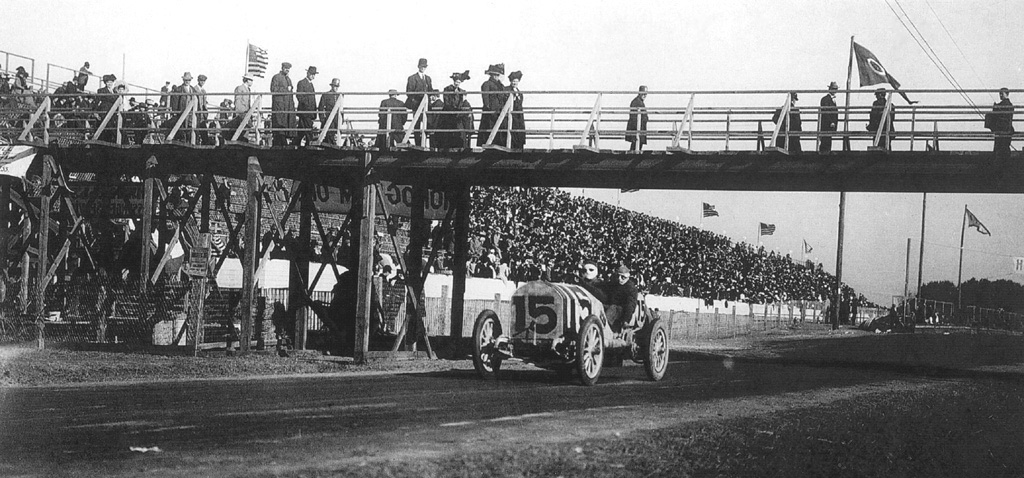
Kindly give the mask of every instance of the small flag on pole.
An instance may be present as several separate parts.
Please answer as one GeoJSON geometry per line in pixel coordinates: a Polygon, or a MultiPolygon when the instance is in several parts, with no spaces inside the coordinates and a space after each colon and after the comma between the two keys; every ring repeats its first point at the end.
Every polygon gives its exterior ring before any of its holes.
{"type": "Polygon", "coordinates": [[[807,254],[812,252],[813,251],[813,247],[812,247],[808,244],[806,240],[803,240],[804,253],[807,254]]]}
{"type": "Polygon", "coordinates": [[[773,224],[760,223],[760,235],[773,235],[777,227],[773,224]]]}
{"type": "Polygon", "coordinates": [[[715,206],[707,203],[703,203],[703,217],[719,216],[719,213],[715,210],[715,206]]]}
{"type": "Polygon", "coordinates": [[[981,223],[975,215],[965,208],[967,216],[968,223],[968,227],[975,227],[979,233],[992,236],[991,235],[990,231],[981,223]]]}
{"type": "Polygon", "coordinates": [[[268,56],[267,51],[252,44],[248,44],[247,53],[247,72],[248,74],[256,77],[263,78],[268,66],[268,56]]]}

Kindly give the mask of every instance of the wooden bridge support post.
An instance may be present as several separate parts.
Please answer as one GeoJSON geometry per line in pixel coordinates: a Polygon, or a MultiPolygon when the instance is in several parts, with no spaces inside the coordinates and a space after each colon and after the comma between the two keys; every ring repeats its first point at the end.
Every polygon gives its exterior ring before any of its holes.
{"type": "Polygon", "coordinates": [[[243,242],[244,248],[242,267],[243,271],[242,295],[239,310],[241,314],[241,325],[240,352],[247,353],[250,349],[251,337],[253,329],[254,295],[256,283],[255,271],[260,240],[260,198],[262,178],[262,170],[257,157],[249,156],[247,166],[247,201],[243,242]]]}
{"type": "Polygon", "coordinates": [[[375,223],[377,196],[374,182],[371,178],[371,165],[372,161],[371,152],[366,152],[363,161],[364,175],[362,183],[362,214],[360,218],[358,271],[354,360],[358,363],[365,363],[369,349],[369,337],[372,308],[372,280],[374,255],[373,250],[375,237],[375,223]]]}
{"type": "MultiPolygon", "coordinates": [[[[0,181],[0,227],[5,231],[11,231],[10,194],[11,190],[8,181],[0,181]]],[[[8,262],[8,248],[6,244],[0,244],[0,267],[4,267],[0,272],[0,281],[5,281],[7,280],[8,262]]],[[[3,282],[2,286],[4,291],[6,291],[7,282],[3,282]]],[[[2,308],[0,308],[0,318],[2,318],[2,308]]],[[[0,297],[0,300],[5,300],[7,297],[0,297]]]]}
{"type": "MultiPolygon", "coordinates": [[[[291,320],[295,322],[295,349],[304,349],[305,345],[307,317],[301,304],[306,303],[306,284],[309,279],[309,264],[311,251],[312,215],[315,209],[313,185],[306,181],[302,181],[296,191],[299,196],[300,212],[298,237],[293,245],[287,246],[296,250],[287,250],[291,261],[295,262],[295,267],[290,268],[289,281],[289,295],[288,302],[291,320]]],[[[326,241],[323,247],[327,248],[326,241]]]]}
{"type": "Polygon", "coordinates": [[[453,279],[450,336],[457,344],[463,335],[464,312],[467,270],[467,262],[469,258],[469,225],[470,203],[470,190],[468,185],[460,184],[455,187],[453,205],[456,209],[455,213],[454,230],[453,279]]]}
{"type": "Polygon", "coordinates": [[[153,227],[154,201],[154,191],[156,184],[155,174],[158,162],[155,156],[150,156],[145,165],[145,176],[143,189],[144,193],[142,213],[142,223],[140,231],[140,273],[139,280],[140,294],[144,297],[147,291],[151,270],[151,257],[150,244],[153,227]]]}
{"type": "Polygon", "coordinates": [[[407,324],[413,327],[410,334],[414,348],[419,339],[421,334],[426,336],[426,331],[423,324],[425,300],[423,290],[424,276],[423,255],[426,239],[430,233],[430,227],[426,220],[424,211],[428,198],[428,190],[422,183],[412,185],[412,199],[410,219],[409,241],[406,258],[407,273],[406,278],[413,291],[415,307],[407,307],[407,324]]]}
{"type": "Polygon", "coordinates": [[[34,301],[35,303],[34,312],[36,316],[37,336],[37,348],[42,351],[45,347],[44,330],[45,324],[44,319],[47,312],[45,302],[46,280],[49,264],[49,254],[48,250],[50,223],[51,193],[52,170],[50,166],[53,160],[51,156],[44,156],[42,164],[42,180],[40,210],[40,217],[38,235],[37,278],[34,301]]]}

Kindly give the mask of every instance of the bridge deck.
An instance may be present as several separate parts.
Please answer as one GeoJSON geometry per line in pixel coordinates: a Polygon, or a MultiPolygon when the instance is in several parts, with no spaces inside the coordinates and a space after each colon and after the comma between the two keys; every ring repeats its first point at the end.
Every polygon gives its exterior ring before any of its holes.
{"type": "Polygon", "coordinates": [[[790,154],[774,151],[641,152],[573,150],[569,149],[508,151],[485,149],[438,151],[405,150],[389,151],[344,150],[327,147],[301,148],[266,148],[234,145],[207,147],[178,144],[118,146],[95,143],[83,146],[42,148],[39,152],[57,157],[68,172],[88,172],[112,175],[142,176],[147,158],[154,156],[159,160],[158,174],[209,173],[245,179],[247,158],[255,155],[267,175],[327,183],[352,180],[363,175],[363,159],[369,153],[375,174],[384,179],[438,185],[456,182],[478,185],[782,191],[913,192],[968,193],[1024,193],[1024,164],[1019,153],[1003,159],[989,152],[901,151],[862,151],[790,154]]]}

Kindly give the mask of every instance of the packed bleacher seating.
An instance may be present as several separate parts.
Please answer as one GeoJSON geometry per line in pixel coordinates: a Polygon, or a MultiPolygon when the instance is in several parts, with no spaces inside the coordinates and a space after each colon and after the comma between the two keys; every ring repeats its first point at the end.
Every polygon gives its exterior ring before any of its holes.
{"type": "Polygon", "coordinates": [[[819,300],[830,296],[835,286],[835,277],[823,271],[821,267],[795,263],[790,258],[744,243],[735,243],[725,236],[617,207],[550,188],[486,187],[472,189],[470,271],[479,276],[498,276],[494,257],[509,268],[508,279],[517,281],[542,277],[556,281],[566,280],[575,273],[583,259],[595,260],[606,273],[622,263],[630,267],[644,289],[662,295],[682,295],[707,299],[743,300],[761,303],[788,300],[819,300]]]}

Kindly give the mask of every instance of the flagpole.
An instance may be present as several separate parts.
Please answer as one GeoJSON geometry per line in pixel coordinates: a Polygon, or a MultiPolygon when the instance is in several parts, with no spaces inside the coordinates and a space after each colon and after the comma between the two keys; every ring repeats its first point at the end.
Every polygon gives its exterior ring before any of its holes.
{"type": "Polygon", "coordinates": [[[699,217],[699,229],[703,229],[703,216],[704,218],[703,209],[703,203],[702,201],[701,208],[701,209],[699,217]]]}
{"type": "Polygon", "coordinates": [[[962,224],[959,259],[958,277],[957,288],[957,306],[958,310],[962,308],[962,295],[961,291],[962,271],[963,250],[964,246],[964,240],[967,216],[967,206],[965,203],[965,206],[962,224]]]}
{"type": "Polygon", "coordinates": [[[248,37],[246,40],[246,52],[243,67],[243,76],[247,75],[248,73],[248,67],[249,51],[250,45],[248,37]]]}
{"type": "Polygon", "coordinates": [[[844,118],[844,136],[843,143],[844,151],[850,151],[851,149],[849,133],[849,119],[850,97],[850,91],[852,83],[852,73],[854,58],[854,36],[851,36],[850,48],[848,66],[848,73],[846,85],[844,118]]]}
{"type": "Polygon", "coordinates": [[[834,313],[832,320],[832,329],[836,331],[839,327],[840,311],[839,305],[842,299],[842,276],[844,231],[845,211],[845,191],[840,191],[837,248],[836,271],[836,278],[837,280],[834,313]]]}
{"type": "Polygon", "coordinates": [[[919,267],[917,285],[917,297],[920,298],[921,296],[922,283],[923,263],[925,232],[926,205],[927,197],[927,192],[923,193],[922,206],[921,235],[920,240],[919,267]]]}

